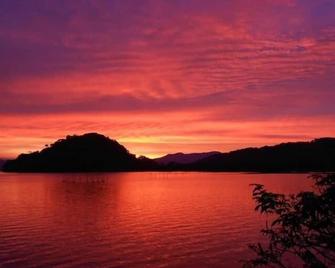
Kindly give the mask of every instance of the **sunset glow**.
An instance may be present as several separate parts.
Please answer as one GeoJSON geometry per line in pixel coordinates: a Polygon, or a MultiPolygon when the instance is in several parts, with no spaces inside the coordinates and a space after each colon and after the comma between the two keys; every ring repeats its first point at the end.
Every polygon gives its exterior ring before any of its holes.
{"type": "Polygon", "coordinates": [[[255,0],[251,1],[233,0],[172,0],[32,1],[0,1],[0,158],[12,158],[22,152],[37,150],[66,135],[98,132],[117,140],[124,145],[133,153],[153,157],[176,152],[228,151],[242,147],[268,145],[288,141],[310,140],[318,137],[335,136],[335,0],[255,0]]]}

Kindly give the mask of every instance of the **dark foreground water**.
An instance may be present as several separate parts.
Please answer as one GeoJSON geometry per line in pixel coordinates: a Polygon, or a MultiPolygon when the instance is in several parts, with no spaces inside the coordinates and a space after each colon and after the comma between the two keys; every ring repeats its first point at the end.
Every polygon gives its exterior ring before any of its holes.
{"type": "Polygon", "coordinates": [[[251,256],[246,244],[260,240],[259,230],[264,226],[265,218],[258,215],[254,210],[255,205],[251,197],[250,183],[263,183],[271,190],[288,193],[292,193],[309,188],[311,184],[306,174],[253,174],[231,173],[155,173],[77,174],[10,174],[0,173],[0,267],[241,267],[239,260],[251,256]]]}

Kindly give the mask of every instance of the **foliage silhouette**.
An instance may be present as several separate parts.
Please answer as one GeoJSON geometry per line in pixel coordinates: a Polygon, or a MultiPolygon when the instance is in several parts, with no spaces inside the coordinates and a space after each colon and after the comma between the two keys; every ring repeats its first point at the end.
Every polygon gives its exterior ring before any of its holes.
{"type": "Polygon", "coordinates": [[[259,148],[248,148],[234,151],[227,153],[222,153],[210,156],[191,165],[187,168],[194,170],[213,171],[250,171],[273,172],[286,172],[327,171],[335,171],[335,138],[321,138],[308,142],[296,142],[284,143],[272,146],[266,146],[259,148]]]}
{"type": "Polygon", "coordinates": [[[270,214],[275,217],[271,224],[267,224],[265,229],[261,231],[269,240],[269,244],[265,248],[261,243],[248,245],[257,254],[256,258],[244,262],[244,267],[272,266],[277,267],[288,267],[285,261],[285,257],[292,255],[298,258],[304,265],[304,267],[319,268],[335,266],[335,174],[325,174],[321,175],[312,175],[315,185],[315,192],[302,192],[296,195],[287,196],[266,191],[263,185],[258,184],[254,184],[253,197],[257,204],[255,209],[261,213],[270,214]]]}

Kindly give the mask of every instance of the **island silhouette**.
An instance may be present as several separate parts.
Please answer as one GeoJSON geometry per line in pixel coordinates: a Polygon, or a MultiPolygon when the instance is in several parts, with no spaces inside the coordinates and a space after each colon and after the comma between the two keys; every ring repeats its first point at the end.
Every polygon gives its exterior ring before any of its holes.
{"type": "Polygon", "coordinates": [[[98,133],[88,133],[80,136],[74,135],[68,136],[64,139],[61,139],[39,151],[26,154],[21,154],[14,160],[7,160],[3,166],[3,171],[28,172],[87,172],[110,171],[131,171],[154,168],[156,164],[154,161],[144,157],[137,158],[132,154],[123,146],[116,141],[98,133]]]}
{"type": "Polygon", "coordinates": [[[143,156],[137,157],[116,141],[98,133],[89,133],[82,135],[70,135],[65,138],[61,139],[39,151],[26,154],[20,154],[15,160],[7,160],[1,169],[6,172],[106,172],[129,171],[239,171],[266,172],[297,172],[320,171],[335,171],[335,138],[322,138],[313,140],[309,142],[298,142],[284,143],[272,146],[266,146],[259,148],[248,148],[224,153],[216,152],[185,154],[180,153],[168,155],[160,158],[152,159],[143,156]]]}

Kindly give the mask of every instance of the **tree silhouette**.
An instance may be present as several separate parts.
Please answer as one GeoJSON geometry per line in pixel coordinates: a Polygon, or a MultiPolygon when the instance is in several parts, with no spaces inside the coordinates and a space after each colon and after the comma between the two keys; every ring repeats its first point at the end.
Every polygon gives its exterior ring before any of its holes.
{"type": "Polygon", "coordinates": [[[244,267],[272,266],[273,267],[288,267],[284,260],[288,255],[292,255],[298,258],[303,263],[305,267],[317,268],[335,266],[335,174],[317,174],[310,176],[314,180],[315,188],[315,192],[300,192],[299,194],[287,196],[282,194],[268,192],[263,185],[258,184],[254,184],[253,197],[257,204],[255,209],[261,213],[270,214],[274,215],[274,220],[261,231],[269,240],[269,244],[265,247],[260,243],[248,245],[258,255],[253,259],[244,261],[244,267]]]}

